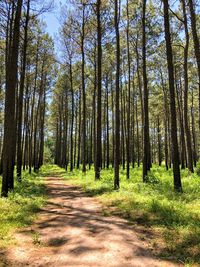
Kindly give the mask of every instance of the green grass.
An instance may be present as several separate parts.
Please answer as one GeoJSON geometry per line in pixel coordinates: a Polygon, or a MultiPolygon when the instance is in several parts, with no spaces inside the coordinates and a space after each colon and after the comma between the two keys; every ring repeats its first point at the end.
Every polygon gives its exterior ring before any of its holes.
{"type": "MultiPolygon", "coordinates": [[[[61,176],[71,183],[81,186],[85,192],[91,196],[97,196],[99,200],[103,203],[104,208],[103,213],[107,215],[114,212],[128,219],[137,225],[142,225],[147,229],[154,233],[155,238],[152,238],[151,243],[153,249],[161,256],[165,258],[171,258],[183,262],[189,266],[195,263],[200,264],[200,176],[196,174],[191,174],[186,170],[181,171],[184,193],[174,193],[173,188],[173,175],[172,170],[166,171],[164,167],[159,167],[154,165],[149,176],[149,184],[144,184],[141,182],[142,172],[141,168],[136,168],[131,170],[130,179],[126,180],[125,170],[120,170],[120,191],[113,190],[113,170],[111,169],[102,171],[100,181],[94,181],[94,169],[89,170],[86,175],[82,174],[81,170],[76,170],[72,173],[67,173],[62,171],[61,176]]],[[[60,173],[58,167],[56,172],[60,173]]]]}
{"type": "MultiPolygon", "coordinates": [[[[43,178],[46,174],[46,168],[42,168],[38,174],[32,173],[31,175],[27,172],[23,172],[23,176],[21,184],[15,180],[15,188],[14,192],[9,193],[8,198],[0,198],[0,247],[4,247],[9,245],[13,243],[12,233],[17,229],[31,224],[36,217],[36,214],[44,204],[46,199],[44,183],[43,178]]],[[[0,180],[1,183],[1,177],[0,180]]]]}

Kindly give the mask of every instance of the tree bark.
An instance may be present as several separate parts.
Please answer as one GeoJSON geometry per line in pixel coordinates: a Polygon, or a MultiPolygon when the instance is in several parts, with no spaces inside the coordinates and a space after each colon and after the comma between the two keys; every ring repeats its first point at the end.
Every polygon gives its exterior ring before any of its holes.
{"type": "Polygon", "coordinates": [[[102,159],[102,144],[101,140],[102,134],[101,123],[102,118],[101,103],[101,97],[102,77],[102,47],[101,43],[102,41],[101,18],[101,0],[97,0],[97,48],[97,140],[96,155],[95,174],[95,179],[100,179],[101,163],[102,159]]]}
{"type": "Polygon", "coordinates": [[[178,148],[177,131],[176,110],[175,96],[174,77],[174,73],[173,56],[172,52],[171,35],[170,31],[169,12],[169,7],[168,0],[163,0],[164,8],[164,20],[165,34],[166,46],[167,60],[168,72],[169,84],[170,100],[171,122],[171,131],[172,153],[173,170],[174,178],[174,190],[178,192],[182,192],[182,187],[180,174],[179,161],[179,152],[178,148]]]}
{"type": "Polygon", "coordinates": [[[143,144],[143,183],[147,181],[148,170],[149,172],[151,164],[150,161],[151,161],[150,156],[150,148],[149,129],[149,117],[148,98],[148,94],[149,96],[148,89],[146,67],[146,0],[143,0],[143,7],[142,26],[142,49],[143,69],[143,88],[144,92],[143,96],[144,114],[144,126],[143,139],[144,137],[143,144]]]}
{"type": "Polygon", "coordinates": [[[73,169],[73,165],[74,167],[73,160],[73,138],[74,122],[74,95],[73,80],[72,65],[71,58],[70,61],[70,80],[71,94],[72,108],[71,125],[71,134],[70,132],[71,139],[70,156],[70,170],[72,173],[73,169]]]}
{"type": "Polygon", "coordinates": [[[185,36],[186,44],[185,42],[184,53],[184,121],[186,137],[187,152],[187,156],[188,168],[192,173],[194,172],[193,165],[192,153],[191,136],[189,124],[188,109],[188,59],[189,41],[189,37],[188,26],[186,10],[185,0],[181,0],[182,4],[184,20],[185,36]]]}
{"type": "Polygon", "coordinates": [[[17,119],[18,117],[17,126],[17,177],[20,182],[21,180],[22,158],[22,122],[23,104],[23,100],[24,88],[26,69],[27,47],[28,45],[28,30],[29,20],[30,4],[30,0],[28,0],[27,5],[26,21],[25,22],[24,35],[23,54],[22,68],[21,75],[20,85],[18,103],[18,114],[17,119]]]}
{"type": "Polygon", "coordinates": [[[119,101],[120,95],[120,47],[120,43],[119,24],[119,12],[120,8],[118,5],[118,0],[116,0],[115,3],[115,24],[116,44],[116,87],[115,106],[115,142],[114,161],[114,189],[118,189],[120,185],[119,182],[119,175],[120,147],[120,112],[119,107],[120,99],[119,101]]]}
{"type": "Polygon", "coordinates": [[[195,55],[197,63],[198,76],[199,80],[199,94],[198,92],[199,98],[199,124],[199,131],[200,129],[200,44],[198,35],[197,31],[196,20],[196,16],[194,7],[193,0],[188,0],[190,12],[191,24],[192,32],[194,47],[195,55]]]}
{"type": "Polygon", "coordinates": [[[130,58],[130,54],[129,35],[129,30],[130,26],[129,17],[129,0],[127,0],[126,7],[127,25],[126,30],[126,34],[127,52],[128,76],[128,97],[127,102],[128,100],[127,107],[127,129],[126,148],[126,169],[126,176],[128,180],[130,176],[130,108],[131,90],[131,75],[130,58]]]}
{"type": "Polygon", "coordinates": [[[13,156],[16,144],[15,131],[15,124],[16,126],[15,117],[16,91],[17,81],[18,59],[19,50],[20,28],[20,24],[22,8],[23,0],[18,0],[17,3],[14,23],[13,34],[12,45],[10,53],[11,53],[9,63],[8,61],[9,66],[7,70],[8,71],[7,76],[6,84],[5,101],[5,107],[4,128],[4,132],[3,155],[3,169],[2,190],[2,196],[7,197],[9,190],[14,190],[14,160],[13,156]]]}
{"type": "Polygon", "coordinates": [[[82,170],[84,174],[86,171],[86,101],[85,82],[85,53],[84,49],[85,37],[85,4],[83,4],[82,21],[82,28],[81,45],[82,63],[82,91],[83,109],[82,128],[82,170]]]}

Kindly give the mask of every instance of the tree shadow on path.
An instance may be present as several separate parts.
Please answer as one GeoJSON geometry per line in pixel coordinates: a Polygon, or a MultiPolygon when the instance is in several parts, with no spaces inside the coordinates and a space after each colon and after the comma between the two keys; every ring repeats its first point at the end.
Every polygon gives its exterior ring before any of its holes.
{"type": "MultiPolygon", "coordinates": [[[[140,231],[132,225],[128,224],[126,220],[117,216],[102,216],[102,206],[94,199],[83,193],[78,187],[64,184],[61,178],[57,177],[47,177],[46,185],[49,198],[46,205],[40,212],[39,217],[35,223],[30,227],[22,230],[16,234],[18,245],[4,252],[3,258],[5,262],[9,262],[9,266],[68,266],[102,266],[115,267],[148,266],[182,266],[175,263],[158,259],[153,255],[146,242],[138,238],[140,231]]],[[[152,233],[146,229],[146,234],[149,238],[153,238],[152,233]]]]}

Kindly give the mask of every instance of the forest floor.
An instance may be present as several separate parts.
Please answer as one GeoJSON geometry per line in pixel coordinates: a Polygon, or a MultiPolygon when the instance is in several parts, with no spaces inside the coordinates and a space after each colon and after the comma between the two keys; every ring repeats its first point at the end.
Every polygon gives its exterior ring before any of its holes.
{"type": "Polygon", "coordinates": [[[52,174],[45,178],[46,189],[49,197],[46,204],[40,211],[36,220],[31,226],[17,230],[14,236],[16,243],[0,251],[0,266],[16,266],[51,266],[55,267],[66,266],[102,267],[107,266],[119,267],[146,266],[158,266],[162,267],[179,266],[183,265],[157,258],[150,249],[147,239],[153,239],[152,233],[143,227],[135,225],[120,217],[112,215],[106,216],[102,212],[101,204],[94,198],[90,197],[81,190],[80,187],[72,185],[61,178],[60,175],[52,174]]]}

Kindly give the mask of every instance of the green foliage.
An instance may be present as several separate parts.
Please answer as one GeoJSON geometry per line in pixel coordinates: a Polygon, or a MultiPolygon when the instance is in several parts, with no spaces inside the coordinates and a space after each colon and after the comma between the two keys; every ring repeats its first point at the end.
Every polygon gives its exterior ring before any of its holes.
{"type": "Polygon", "coordinates": [[[152,184],[158,184],[160,182],[159,178],[153,173],[151,171],[148,175],[147,177],[146,175],[146,182],[152,184]]]}
{"type": "Polygon", "coordinates": [[[44,159],[43,157],[44,161],[44,164],[52,164],[53,162],[53,154],[49,146],[45,145],[44,148],[44,159]]]}
{"type": "Polygon", "coordinates": [[[121,169],[120,172],[121,186],[119,191],[113,190],[113,169],[102,170],[100,181],[94,181],[94,172],[93,168],[83,175],[81,170],[76,170],[72,173],[66,173],[63,169],[61,175],[71,183],[81,186],[88,195],[93,196],[97,196],[103,205],[103,209],[102,213],[106,216],[113,212],[119,214],[135,223],[146,227],[156,234],[152,242],[152,248],[155,243],[159,244],[159,255],[166,257],[172,257],[185,263],[200,262],[200,180],[197,174],[191,174],[186,170],[182,170],[182,177],[184,192],[183,194],[174,193],[173,186],[173,175],[172,170],[166,171],[164,167],[159,167],[154,165],[151,171],[148,175],[148,183],[142,183],[142,169],[138,168],[132,169],[129,181],[126,178],[126,172],[121,169]],[[155,239],[157,235],[161,237],[162,241],[160,245],[160,241],[155,239]]]}
{"type": "Polygon", "coordinates": [[[43,206],[45,202],[45,190],[43,180],[42,178],[43,174],[41,171],[39,174],[28,174],[28,172],[24,172],[21,184],[15,180],[15,191],[10,193],[8,198],[0,198],[0,246],[6,246],[12,242],[12,234],[15,229],[23,227],[29,225],[35,219],[36,213],[43,206]]]}
{"type": "Polygon", "coordinates": [[[196,169],[196,173],[199,177],[200,175],[200,165],[198,165],[196,169]]]}

